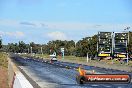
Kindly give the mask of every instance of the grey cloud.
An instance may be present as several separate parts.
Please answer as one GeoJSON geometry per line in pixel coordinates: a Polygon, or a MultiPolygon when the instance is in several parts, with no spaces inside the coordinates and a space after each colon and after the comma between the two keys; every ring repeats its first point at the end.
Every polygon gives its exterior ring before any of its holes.
{"type": "Polygon", "coordinates": [[[99,27],[103,25],[94,25],[95,27],[99,27]]]}
{"type": "Polygon", "coordinates": [[[20,22],[21,25],[26,25],[33,26],[37,26],[33,23],[29,22],[20,22]]]}
{"type": "Polygon", "coordinates": [[[47,27],[49,25],[42,23],[41,24],[42,27],[47,27]]]}

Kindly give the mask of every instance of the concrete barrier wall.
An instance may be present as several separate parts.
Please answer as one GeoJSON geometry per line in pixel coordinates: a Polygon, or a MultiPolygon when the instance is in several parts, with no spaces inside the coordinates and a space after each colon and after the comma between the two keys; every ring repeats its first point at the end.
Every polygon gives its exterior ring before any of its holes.
{"type": "Polygon", "coordinates": [[[33,87],[30,83],[20,71],[17,67],[11,60],[12,59],[8,58],[8,78],[9,88],[33,88],[33,87]]]}

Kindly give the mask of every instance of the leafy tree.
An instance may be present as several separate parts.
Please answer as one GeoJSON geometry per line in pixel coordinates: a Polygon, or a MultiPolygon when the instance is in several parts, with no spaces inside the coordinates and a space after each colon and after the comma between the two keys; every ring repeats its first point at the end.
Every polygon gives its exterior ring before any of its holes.
{"type": "Polygon", "coordinates": [[[8,50],[10,52],[14,52],[15,54],[17,50],[15,48],[17,45],[13,43],[9,43],[8,46],[9,47],[8,50]]]}
{"type": "Polygon", "coordinates": [[[75,51],[74,52],[75,48],[75,42],[73,40],[69,41],[64,40],[66,41],[56,40],[54,41],[49,41],[47,44],[47,49],[45,50],[48,50],[48,53],[51,54],[55,51],[57,54],[61,54],[60,53],[61,50],[59,49],[64,48],[65,50],[65,55],[72,55],[75,51]]]}
{"type": "MultiPolygon", "coordinates": [[[[65,55],[74,55],[82,57],[86,57],[87,53],[88,53],[91,58],[92,56],[92,58],[96,56],[97,52],[97,35],[95,35],[91,37],[87,37],[83,38],[76,43],[76,45],[75,47],[75,42],[72,40],[69,41],[65,40],[66,41],[58,40],[50,41],[46,44],[41,44],[43,45],[37,44],[36,44],[33,42],[29,43],[31,44],[26,44],[22,41],[20,41],[17,43],[10,43],[7,45],[3,45],[3,48],[2,45],[2,39],[0,39],[0,48],[2,47],[5,51],[10,52],[19,53],[23,53],[27,52],[26,53],[29,51],[30,53],[31,49],[32,46],[32,52],[35,53],[41,53],[41,46],[43,50],[44,55],[45,54],[51,54],[55,51],[58,54],[60,54],[60,49],[63,48],[65,49],[65,55]]],[[[128,47],[129,53],[130,54],[132,55],[132,32],[130,32],[129,35],[129,39],[130,39],[128,47]]]]}
{"type": "Polygon", "coordinates": [[[83,57],[87,55],[88,52],[89,56],[94,57],[95,57],[95,56],[97,52],[97,35],[92,36],[94,37],[86,37],[81,40],[78,41],[76,45],[76,56],[80,56],[83,57]]]}
{"type": "Polygon", "coordinates": [[[7,43],[9,44],[5,47],[7,48],[3,47],[6,49],[6,52],[10,52],[19,53],[26,53],[28,48],[26,47],[28,47],[27,44],[26,45],[23,41],[19,41],[19,43],[7,43]]]}
{"type": "Polygon", "coordinates": [[[0,50],[2,47],[2,39],[0,37],[0,50]]]}
{"type": "Polygon", "coordinates": [[[31,42],[30,45],[30,50],[32,46],[32,52],[35,53],[40,53],[41,47],[41,45],[40,44],[36,44],[33,42],[31,42]]]}
{"type": "MultiPolygon", "coordinates": [[[[19,52],[21,53],[24,53],[26,50],[26,45],[23,41],[19,41],[19,46],[18,44],[19,48],[19,52]]],[[[17,47],[16,46],[16,48],[17,48],[17,47]]]]}

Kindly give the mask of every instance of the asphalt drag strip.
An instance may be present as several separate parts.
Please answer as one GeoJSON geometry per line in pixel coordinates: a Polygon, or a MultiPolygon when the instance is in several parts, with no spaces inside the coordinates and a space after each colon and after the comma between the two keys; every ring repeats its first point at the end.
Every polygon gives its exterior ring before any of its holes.
{"type": "MultiPolygon", "coordinates": [[[[26,59],[20,58],[16,58],[16,61],[22,64],[22,65],[18,66],[33,80],[42,88],[132,88],[132,83],[128,84],[88,84],[80,85],[76,83],[76,74],[78,74],[78,71],[73,69],[72,67],[76,67],[79,65],[77,64],[69,63],[59,62],[51,63],[47,61],[47,62],[40,60],[39,61],[31,58],[24,58],[26,59]],[[71,67],[72,68],[67,68],[67,67],[71,67]]],[[[98,69],[99,69],[103,71],[103,69],[98,68],[94,67],[90,67],[86,66],[85,68],[89,69],[90,70],[95,69],[93,68],[98,69]]]]}

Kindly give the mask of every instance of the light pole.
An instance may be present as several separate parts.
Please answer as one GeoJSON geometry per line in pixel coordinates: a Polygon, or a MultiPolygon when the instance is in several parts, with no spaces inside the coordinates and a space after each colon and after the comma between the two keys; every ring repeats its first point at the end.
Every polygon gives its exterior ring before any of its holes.
{"type": "Polygon", "coordinates": [[[78,41],[74,40],[75,45],[74,50],[74,56],[76,56],[76,46],[77,42],[78,41]]]}
{"type": "Polygon", "coordinates": [[[126,41],[126,47],[128,47],[127,54],[127,64],[128,66],[129,58],[129,46],[128,48],[129,42],[129,31],[130,27],[128,27],[123,30],[127,32],[128,32],[128,39],[126,41]]]}
{"type": "Polygon", "coordinates": [[[64,48],[61,48],[62,58],[63,60],[64,58],[64,48]]]}
{"type": "Polygon", "coordinates": [[[32,47],[30,47],[31,49],[31,56],[32,54],[32,47]]]}
{"type": "MultiPolygon", "coordinates": [[[[89,53],[87,51],[87,63],[89,60],[89,53]]],[[[93,39],[90,37],[88,37],[88,39],[87,39],[89,43],[90,41],[89,40],[93,39]]],[[[88,45],[88,49],[90,52],[91,55],[90,46],[90,45],[88,45]]],[[[90,56],[90,60],[91,62],[91,58],[90,56]]],[[[90,44],[91,44],[91,43],[90,42],[90,44]]]]}
{"type": "Polygon", "coordinates": [[[41,53],[43,56],[43,50],[41,46],[41,53]]]}
{"type": "Polygon", "coordinates": [[[29,53],[29,47],[28,49],[28,55],[29,53]]]}
{"type": "Polygon", "coordinates": [[[87,63],[89,61],[88,52],[87,53],[87,63]]]}
{"type": "Polygon", "coordinates": [[[77,41],[75,39],[74,43],[75,41],[75,49],[76,47],[77,41]]]}
{"type": "Polygon", "coordinates": [[[112,32],[112,46],[111,53],[112,59],[112,63],[113,65],[114,55],[114,32],[112,32]]]}

